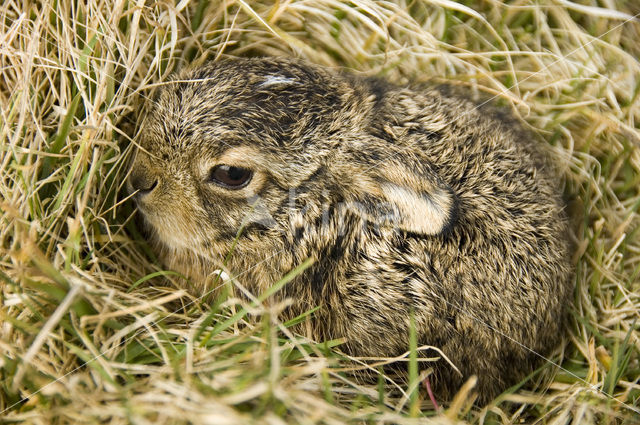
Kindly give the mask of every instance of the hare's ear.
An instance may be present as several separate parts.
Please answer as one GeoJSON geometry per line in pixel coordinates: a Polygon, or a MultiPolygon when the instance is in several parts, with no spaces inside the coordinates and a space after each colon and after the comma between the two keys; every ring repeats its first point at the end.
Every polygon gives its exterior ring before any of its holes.
{"type": "Polygon", "coordinates": [[[419,171],[400,163],[388,164],[353,177],[353,185],[351,195],[347,197],[347,205],[349,209],[360,214],[368,221],[380,226],[393,227],[409,232],[427,235],[436,235],[442,233],[450,228],[456,223],[458,205],[456,197],[451,188],[440,180],[433,172],[425,167],[421,166],[419,171]]]}

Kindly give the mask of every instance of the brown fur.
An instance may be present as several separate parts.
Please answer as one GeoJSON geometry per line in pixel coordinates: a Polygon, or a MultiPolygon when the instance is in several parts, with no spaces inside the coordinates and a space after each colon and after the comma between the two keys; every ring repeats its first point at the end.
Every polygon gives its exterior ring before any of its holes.
{"type": "Polygon", "coordinates": [[[407,350],[410,311],[414,311],[419,344],[438,346],[459,367],[462,377],[442,360],[435,365],[435,385],[442,397],[449,397],[468,376],[477,375],[480,398],[485,402],[532,370],[540,355],[548,353],[558,341],[564,307],[569,301],[571,286],[566,225],[553,173],[530,136],[513,121],[460,96],[445,87],[398,87],[377,79],[361,78],[285,59],[233,59],[185,71],[161,90],[144,121],[139,141],[142,147],[132,168],[133,189],[154,189],[137,196],[138,204],[168,265],[183,270],[200,283],[220,265],[242,223],[247,223],[228,267],[251,292],[259,293],[309,256],[316,263],[282,292],[293,299],[292,315],[320,305],[312,324],[315,339],[346,337],[345,350],[355,355],[394,356],[407,350]],[[230,190],[208,181],[208,171],[217,163],[252,169],[252,181],[240,190],[230,190]]]}

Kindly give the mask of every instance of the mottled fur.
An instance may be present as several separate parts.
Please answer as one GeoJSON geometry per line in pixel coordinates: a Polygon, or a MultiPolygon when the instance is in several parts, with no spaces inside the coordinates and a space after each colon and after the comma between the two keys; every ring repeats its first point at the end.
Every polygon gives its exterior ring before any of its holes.
{"type": "Polygon", "coordinates": [[[228,266],[248,289],[258,294],[309,256],[317,260],[311,268],[287,286],[281,295],[293,298],[291,315],[321,305],[313,320],[313,336],[320,339],[346,337],[345,350],[355,355],[394,356],[407,350],[410,311],[414,311],[419,344],[438,345],[463,373],[461,377],[443,361],[436,363],[434,384],[442,396],[449,397],[468,376],[476,374],[481,400],[486,401],[533,369],[539,359],[533,352],[547,354],[559,338],[564,307],[568,303],[571,286],[566,225],[554,175],[535,143],[516,123],[443,87],[399,87],[375,78],[361,78],[285,59],[232,59],[185,71],[162,89],[151,106],[140,135],[141,150],[131,171],[133,187],[153,190],[138,197],[138,204],[167,263],[202,282],[220,265],[243,221],[247,224],[228,266]],[[207,181],[209,170],[218,163],[253,169],[253,179],[244,189],[232,191],[207,181]]]}

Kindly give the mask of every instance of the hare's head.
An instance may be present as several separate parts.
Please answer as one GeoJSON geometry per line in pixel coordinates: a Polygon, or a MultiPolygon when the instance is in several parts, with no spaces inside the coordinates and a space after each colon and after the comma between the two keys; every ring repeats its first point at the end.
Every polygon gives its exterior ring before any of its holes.
{"type": "Polygon", "coordinates": [[[272,59],[238,59],[213,63],[181,74],[162,87],[150,106],[138,137],[140,148],[132,168],[129,183],[140,210],[160,241],[169,247],[210,254],[229,246],[241,227],[245,242],[258,244],[265,238],[279,238],[285,233],[303,232],[304,226],[315,225],[330,208],[341,205],[378,225],[392,225],[411,232],[437,234],[451,224],[455,205],[453,194],[434,174],[429,165],[405,160],[413,153],[398,149],[390,139],[402,136],[386,130],[379,117],[384,114],[383,85],[378,81],[358,80],[292,61],[272,59]]]}

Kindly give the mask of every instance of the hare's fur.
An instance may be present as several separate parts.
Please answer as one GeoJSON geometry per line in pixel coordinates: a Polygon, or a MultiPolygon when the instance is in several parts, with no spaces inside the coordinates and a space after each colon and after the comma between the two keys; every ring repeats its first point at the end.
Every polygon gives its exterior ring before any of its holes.
{"type": "Polygon", "coordinates": [[[530,136],[512,118],[466,99],[447,87],[418,86],[399,87],[374,78],[360,78],[286,59],[230,59],[183,72],[164,86],[150,106],[139,135],[140,149],[131,172],[134,186],[154,189],[138,199],[138,205],[167,264],[203,283],[220,266],[240,228],[244,227],[227,267],[252,294],[260,293],[309,256],[315,264],[286,286],[278,296],[294,300],[288,314],[297,314],[319,305],[310,325],[314,339],[345,337],[344,350],[358,356],[394,356],[408,350],[410,315],[414,315],[419,345],[437,346],[459,368],[461,376],[443,360],[436,363],[433,384],[443,396],[449,396],[468,376],[477,375],[480,398],[486,401],[527,373],[558,343],[563,314],[571,289],[567,229],[554,173],[530,136]],[[233,191],[210,182],[209,171],[218,163],[252,170],[254,176],[246,187],[233,191]]]}

